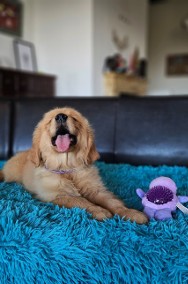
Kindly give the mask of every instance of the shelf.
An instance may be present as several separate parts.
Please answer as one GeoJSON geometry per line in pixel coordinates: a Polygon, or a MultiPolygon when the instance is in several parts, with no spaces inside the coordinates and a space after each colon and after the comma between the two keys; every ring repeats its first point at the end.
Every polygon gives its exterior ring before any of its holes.
{"type": "Polygon", "coordinates": [[[0,96],[7,97],[51,97],[55,96],[55,84],[56,78],[54,75],[44,74],[42,73],[26,72],[14,69],[2,68],[0,68],[0,96]]]}
{"type": "Polygon", "coordinates": [[[106,96],[117,96],[121,93],[133,94],[142,96],[146,95],[147,87],[147,82],[146,80],[136,76],[123,74],[119,74],[111,72],[105,72],[104,75],[103,79],[104,83],[105,93],[106,96]]]}

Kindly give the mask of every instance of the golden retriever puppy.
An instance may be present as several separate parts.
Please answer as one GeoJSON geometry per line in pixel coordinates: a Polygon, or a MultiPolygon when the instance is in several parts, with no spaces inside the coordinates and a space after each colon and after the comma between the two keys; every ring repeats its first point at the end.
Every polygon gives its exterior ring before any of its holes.
{"type": "Polygon", "coordinates": [[[143,213],[133,209],[126,208],[123,202],[106,189],[101,180],[96,167],[91,164],[99,158],[94,142],[94,135],[87,119],[74,109],[65,107],[66,108],[57,108],[46,113],[43,118],[38,124],[33,134],[32,147],[28,150],[17,154],[8,160],[0,174],[0,179],[9,182],[16,182],[20,183],[37,198],[45,202],[52,202],[55,204],[69,208],[75,207],[84,208],[95,218],[99,220],[112,217],[114,214],[118,214],[122,217],[141,224],[147,222],[147,218],[143,213]]]}

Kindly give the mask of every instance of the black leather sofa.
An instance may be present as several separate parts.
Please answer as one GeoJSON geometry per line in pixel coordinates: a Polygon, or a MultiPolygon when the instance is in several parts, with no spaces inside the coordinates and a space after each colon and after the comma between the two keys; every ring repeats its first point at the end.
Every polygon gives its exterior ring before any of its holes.
{"type": "Polygon", "coordinates": [[[178,96],[166,97],[162,96],[152,97],[142,97],[122,95],[118,97],[94,97],[90,98],[86,97],[38,98],[22,98],[18,99],[4,98],[0,98],[0,159],[5,160],[14,154],[30,147],[34,128],[45,112],[55,107],[69,106],[75,108],[87,117],[95,131],[96,142],[97,148],[101,156],[100,160],[110,163],[127,163],[135,165],[151,165],[155,166],[164,164],[169,165],[188,165],[188,96],[178,96]]]}

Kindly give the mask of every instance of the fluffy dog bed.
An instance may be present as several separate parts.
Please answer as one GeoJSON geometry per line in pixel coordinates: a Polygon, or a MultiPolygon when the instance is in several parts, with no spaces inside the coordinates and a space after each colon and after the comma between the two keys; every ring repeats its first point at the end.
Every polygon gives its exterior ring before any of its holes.
{"type": "MultiPolygon", "coordinates": [[[[184,215],[177,209],[176,215],[173,219],[166,221],[157,221],[153,220],[147,225],[139,225],[121,220],[118,216],[103,222],[94,220],[83,210],[77,208],[71,209],[60,208],[50,203],[46,204],[36,200],[18,184],[12,183],[0,183],[0,284],[12,283],[25,284],[38,283],[53,284],[86,283],[90,284],[97,283],[105,284],[114,283],[188,283],[188,215],[184,215]]],[[[188,169],[184,167],[172,167],[162,166],[158,167],[142,166],[135,167],[130,165],[97,163],[99,169],[103,179],[108,188],[125,200],[127,205],[134,208],[142,209],[140,200],[135,193],[137,186],[147,190],[151,180],[162,175],[172,177],[178,186],[178,195],[188,195],[188,169]]]]}

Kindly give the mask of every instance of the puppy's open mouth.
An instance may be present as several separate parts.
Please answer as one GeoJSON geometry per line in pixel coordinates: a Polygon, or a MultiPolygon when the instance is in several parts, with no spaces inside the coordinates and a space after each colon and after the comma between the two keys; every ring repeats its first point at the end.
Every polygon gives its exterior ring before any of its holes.
{"type": "Polygon", "coordinates": [[[66,128],[62,127],[60,127],[57,131],[55,136],[53,136],[51,140],[52,144],[52,145],[56,147],[57,151],[63,153],[69,151],[70,147],[76,145],[77,141],[76,135],[71,134],[66,128]]]}

